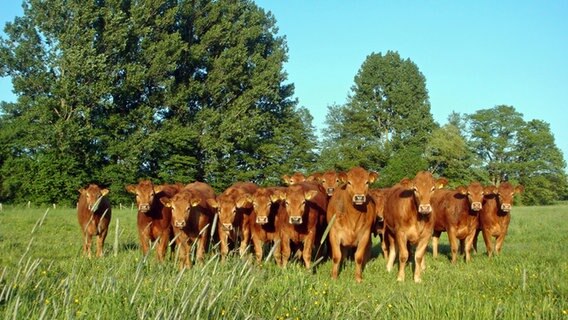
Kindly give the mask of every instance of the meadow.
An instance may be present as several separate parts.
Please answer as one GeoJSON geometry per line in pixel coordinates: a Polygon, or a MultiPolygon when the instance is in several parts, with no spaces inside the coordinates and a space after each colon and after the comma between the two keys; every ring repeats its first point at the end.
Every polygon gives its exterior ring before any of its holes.
{"type": "Polygon", "coordinates": [[[115,208],[103,258],[84,259],[81,252],[81,236],[74,209],[33,208],[4,206],[0,214],[0,315],[6,319],[307,319],[568,319],[568,204],[543,207],[514,207],[508,236],[501,256],[487,258],[481,235],[478,244],[479,251],[467,265],[461,258],[455,266],[449,263],[449,247],[446,234],[441,237],[440,256],[434,261],[430,250],[426,257],[428,266],[420,284],[414,283],[408,266],[406,283],[396,282],[396,272],[387,273],[378,240],[374,241],[372,258],[365,269],[361,285],[354,281],[354,261],[346,261],[337,280],[330,279],[331,261],[322,261],[312,270],[306,270],[299,261],[292,262],[286,269],[279,269],[271,259],[258,266],[251,257],[242,259],[233,255],[221,264],[216,246],[210,249],[204,264],[180,271],[172,259],[162,264],[157,263],[153,252],[144,258],[139,250],[136,226],[136,210],[115,208]]]}

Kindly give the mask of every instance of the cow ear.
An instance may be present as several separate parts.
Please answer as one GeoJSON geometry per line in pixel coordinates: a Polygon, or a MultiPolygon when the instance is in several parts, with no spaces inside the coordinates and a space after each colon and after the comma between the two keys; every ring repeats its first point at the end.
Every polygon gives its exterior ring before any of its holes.
{"type": "Polygon", "coordinates": [[[456,188],[456,192],[461,193],[459,194],[465,195],[467,194],[467,190],[464,186],[460,186],[456,188]]]}
{"type": "Polygon", "coordinates": [[[251,203],[252,205],[253,200],[251,195],[250,194],[246,194],[237,199],[236,203],[237,207],[238,208],[242,208],[250,206],[251,203]]]}
{"type": "Polygon", "coordinates": [[[319,180],[321,176],[321,174],[319,173],[314,173],[312,174],[307,177],[306,176],[306,181],[313,182],[319,182],[319,180]]]}
{"type": "Polygon", "coordinates": [[[275,190],[270,196],[270,198],[271,202],[275,202],[279,201],[287,199],[286,198],[286,193],[279,190],[275,190]]]}
{"type": "Polygon", "coordinates": [[[290,176],[289,176],[285,174],[286,175],[284,175],[281,177],[285,185],[290,185],[290,176]]]}
{"type": "Polygon", "coordinates": [[[109,192],[109,190],[105,188],[106,189],[102,189],[101,192],[102,196],[106,196],[109,192]]]}
{"type": "Polygon", "coordinates": [[[209,198],[211,199],[207,199],[206,201],[209,206],[213,208],[217,208],[219,207],[219,203],[215,200],[217,199],[209,198]]]}
{"type": "Polygon", "coordinates": [[[346,183],[348,178],[347,175],[348,174],[344,172],[340,172],[339,174],[338,172],[338,178],[342,183],[346,183]]]}
{"type": "Polygon", "coordinates": [[[445,178],[439,178],[436,182],[436,187],[437,189],[441,189],[446,185],[448,184],[448,180],[445,178]]]}
{"type": "Polygon", "coordinates": [[[403,178],[399,183],[403,188],[410,189],[412,188],[413,181],[412,180],[407,178],[403,178]]]}
{"type": "Polygon", "coordinates": [[[156,194],[162,192],[164,189],[165,188],[164,185],[155,185],[153,188],[154,193],[156,194]]]}
{"type": "Polygon", "coordinates": [[[379,175],[377,172],[375,172],[371,171],[369,175],[369,183],[371,184],[373,183],[378,179],[379,175]]]}
{"type": "Polygon", "coordinates": [[[318,193],[318,191],[316,190],[311,190],[305,193],[305,200],[309,200],[308,201],[316,197],[318,193]]]}
{"type": "Polygon", "coordinates": [[[484,189],[485,193],[488,194],[498,194],[498,188],[493,185],[489,186],[486,186],[484,189]]]}
{"type": "Polygon", "coordinates": [[[191,200],[190,203],[191,207],[195,207],[199,205],[201,203],[201,199],[199,198],[195,198],[191,200]]]}
{"type": "Polygon", "coordinates": [[[136,191],[136,185],[126,185],[125,188],[127,191],[127,192],[132,193],[134,193],[135,195],[136,191]]]}
{"type": "Polygon", "coordinates": [[[524,186],[520,185],[519,184],[516,188],[515,186],[515,193],[523,193],[524,191],[524,186]]]}
{"type": "Polygon", "coordinates": [[[80,188],[79,190],[78,188],[78,192],[81,194],[82,194],[86,191],[85,190],[84,188],[80,188]]]}
{"type": "Polygon", "coordinates": [[[160,201],[165,207],[167,207],[171,208],[172,206],[171,199],[168,197],[162,197],[161,196],[160,201]]]}

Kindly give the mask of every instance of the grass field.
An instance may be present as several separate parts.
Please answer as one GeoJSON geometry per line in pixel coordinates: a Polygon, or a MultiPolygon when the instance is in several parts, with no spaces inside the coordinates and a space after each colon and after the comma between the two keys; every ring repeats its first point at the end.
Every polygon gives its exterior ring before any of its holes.
{"type": "Polygon", "coordinates": [[[363,274],[363,284],[354,282],[354,263],[347,260],[336,282],[330,279],[331,262],[322,262],[314,271],[306,271],[298,261],[281,270],[270,260],[259,267],[249,259],[230,258],[221,264],[214,248],[208,255],[205,264],[180,272],[172,260],[160,265],[152,254],[145,260],[139,249],[135,224],[136,212],[129,209],[114,210],[104,258],[85,259],[81,255],[81,236],[74,209],[49,209],[5,208],[0,213],[0,316],[8,319],[250,319],[568,319],[568,203],[547,207],[515,207],[508,236],[501,256],[490,258],[486,256],[482,238],[478,244],[480,251],[468,265],[462,259],[455,265],[450,265],[448,240],[445,234],[441,238],[441,256],[433,261],[430,251],[426,257],[428,266],[421,284],[414,284],[408,267],[406,283],[396,282],[396,272],[387,273],[378,243],[373,246],[373,256],[363,274]]]}

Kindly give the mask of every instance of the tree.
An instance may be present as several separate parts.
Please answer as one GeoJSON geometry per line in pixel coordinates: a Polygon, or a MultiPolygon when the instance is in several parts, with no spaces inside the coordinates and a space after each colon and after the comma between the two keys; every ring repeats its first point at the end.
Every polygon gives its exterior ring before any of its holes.
{"type": "Polygon", "coordinates": [[[542,205],[551,204],[560,199],[566,198],[567,190],[567,177],[565,171],[566,163],[561,152],[556,145],[548,123],[541,120],[531,120],[518,130],[518,136],[517,157],[516,162],[518,166],[515,178],[525,186],[525,193],[522,198],[524,204],[531,205],[542,205]]]}
{"type": "Polygon", "coordinates": [[[362,164],[376,170],[386,167],[389,158],[400,150],[410,146],[418,146],[423,149],[430,133],[435,126],[430,110],[429,100],[424,77],[415,64],[409,59],[402,60],[397,52],[389,51],[385,54],[373,53],[368,56],[355,77],[351,95],[344,106],[331,106],[328,111],[322,146],[323,161],[333,155],[337,156],[337,167],[348,167],[362,164]]]}
{"type": "Polygon", "coordinates": [[[478,161],[474,154],[469,148],[466,139],[462,135],[460,129],[452,123],[456,123],[456,113],[450,117],[449,123],[433,131],[426,148],[425,157],[429,164],[430,171],[440,176],[447,178],[452,186],[456,186],[469,184],[472,180],[485,181],[489,178],[483,174],[478,161]]]}
{"type": "Polygon", "coordinates": [[[492,184],[498,185],[507,175],[511,174],[514,170],[516,156],[517,132],[524,124],[523,115],[510,106],[501,105],[490,109],[481,109],[472,114],[467,116],[469,135],[469,140],[473,149],[480,158],[492,184]]]}
{"type": "MultiPolygon", "coordinates": [[[[311,154],[315,142],[309,118],[293,98],[293,84],[287,84],[283,64],[287,60],[285,39],[276,35],[275,18],[247,0],[197,1],[150,0],[143,3],[126,1],[105,1],[25,0],[24,15],[6,26],[7,39],[0,39],[0,76],[11,76],[18,99],[16,103],[2,105],[2,130],[9,130],[0,136],[0,145],[10,153],[1,161],[21,165],[18,176],[2,177],[3,185],[9,180],[29,181],[27,167],[51,168],[45,176],[56,180],[70,179],[65,183],[80,186],[92,181],[110,186],[113,200],[128,201],[131,197],[124,192],[124,185],[146,176],[158,181],[179,182],[206,180],[218,190],[238,179],[264,179],[261,169],[268,167],[297,167],[300,157],[288,158],[289,154],[311,154]],[[287,141],[288,153],[270,157],[257,150],[270,150],[277,141],[287,141]],[[287,131],[292,120],[299,120],[293,131],[287,131]],[[63,156],[66,161],[52,161],[63,156]]],[[[41,190],[49,193],[49,202],[77,197],[66,188],[63,193],[51,188],[57,185],[47,177],[41,190]]],[[[21,202],[23,196],[14,184],[10,184],[10,199],[21,202]]],[[[28,190],[26,197],[36,197],[38,190],[28,190]]]]}

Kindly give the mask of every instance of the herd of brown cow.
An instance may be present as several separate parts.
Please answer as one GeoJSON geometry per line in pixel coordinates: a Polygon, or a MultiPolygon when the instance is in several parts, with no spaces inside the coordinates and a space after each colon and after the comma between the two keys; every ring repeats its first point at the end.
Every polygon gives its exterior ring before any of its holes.
{"type": "MultiPolygon", "coordinates": [[[[470,250],[476,250],[477,236],[482,233],[488,255],[500,253],[509,226],[513,195],[523,191],[523,186],[513,187],[508,181],[496,186],[483,186],[477,182],[452,190],[442,188],[448,183],[445,178],[435,179],[430,172],[421,171],[412,179],[404,179],[390,188],[370,189],[369,185],[378,179],[378,174],[356,166],[345,173],[332,171],[314,174],[308,177],[298,173],[281,177],[287,186],[261,187],[249,182],[237,182],[219,195],[206,183],[194,182],[187,185],[176,184],[154,185],[150,180],[142,180],[136,185],[127,185],[125,190],[136,195],[138,210],[137,224],[142,252],[145,256],[154,242],[158,261],[164,261],[169,244],[173,253],[177,246],[180,268],[192,267],[192,247],[196,246],[195,257],[197,261],[203,261],[212,228],[216,228],[215,239],[219,241],[221,259],[225,260],[232,245],[238,246],[239,256],[246,255],[251,240],[257,262],[262,262],[265,244],[271,244],[271,253],[279,266],[286,267],[292,253],[300,252],[305,268],[311,268],[314,251],[320,256],[319,243],[325,243],[332,262],[331,278],[337,278],[342,260],[351,249],[354,253],[355,280],[361,283],[363,270],[370,257],[372,234],[380,236],[383,254],[387,262],[386,269],[391,272],[397,255],[399,263],[397,281],[404,281],[406,264],[410,255],[409,248],[414,248],[414,282],[421,282],[421,272],[426,268],[425,255],[431,237],[433,257],[438,256],[438,240],[442,232],[447,232],[451,249],[451,263],[457,262],[458,248],[465,253],[466,262],[470,260],[470,250]],[[491,238],[496,238],[494,247],[491,238]]],[[[90,257],[91,237],[97,235],[97,256],[101,256],[111,216],[111,206],[107,198],[108,190],[93,184],[82,190],[78,203],[78,217],[83,235],[83,251],[90,257]]]]}

